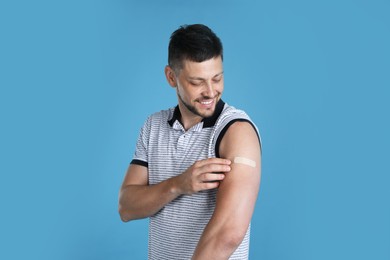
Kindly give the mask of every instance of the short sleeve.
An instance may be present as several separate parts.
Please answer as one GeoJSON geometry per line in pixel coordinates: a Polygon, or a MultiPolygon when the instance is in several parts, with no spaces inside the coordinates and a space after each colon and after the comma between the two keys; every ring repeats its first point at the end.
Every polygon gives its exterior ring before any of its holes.
{"type": "Polygon", "coordinates": [[[145,122],[142,128],[141,128],[137,142],[135,151],[131,164],[136,164],[148,167],[148,147],[150,132],[151,121],[149,117],[145,122]]]}
{"type": "Polygon", "coordinates": [[[234,123],[238,121],[243,122],[248,122],[254,129],[257,135],[259,141],[260,147],[261,149],[261,139],[259,131],[257,127],[245,112],[241,110],[234,110],[233,106],[228,108],[234,111],[225,113],[220,119],[218,123],[218,128],[217,126],[214,141],[214,145],[215,153],[216,157],[219,157],[219,147],[222,140],[226,132],[230,126],[234,123]]]}

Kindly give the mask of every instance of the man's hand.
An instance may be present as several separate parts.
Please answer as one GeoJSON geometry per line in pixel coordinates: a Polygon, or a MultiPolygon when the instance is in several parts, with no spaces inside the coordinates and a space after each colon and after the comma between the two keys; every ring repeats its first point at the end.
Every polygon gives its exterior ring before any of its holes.
{"type": "Polygon", "coordinates": [[[225,179],[225,173],[229,172],[231,161],[226,159],[214,158],[210,158],[196,162],[183,173],[175,177],[170,178],[154,185],[149,185],[147,168],[143,166],[130,164],[125,179],[121,188],[119,202],[119,210],[122,220],[126,221],[148,217],[156,213],[167,204],[179,196],[185,194],[192,194],[204,190],[216,188],[219,186],[221,180],[225,179]]]}
{"type": "Polygon", "coordinates": [[[231,162],[230,160],[218,158],[211,158],[202,160],[196,162],[183,173],[174,178],[177,184],[175,192],[182,194],[192,194],[203,190],[207,190],[217,188],[219,185],[221,180],[225,179],[225,174],[231,170],[230,166],[231,162]]]}

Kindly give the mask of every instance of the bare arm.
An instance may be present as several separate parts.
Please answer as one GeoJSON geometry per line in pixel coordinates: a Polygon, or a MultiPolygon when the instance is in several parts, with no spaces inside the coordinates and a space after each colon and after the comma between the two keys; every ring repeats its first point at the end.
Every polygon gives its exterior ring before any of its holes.
{"type": "Polygon", "coordinates": [[[219,182],[209,182],[212,181],[219,181],[224,178],[225,174],[216,174],[212,172],[228,172],[230,169],[230,161],[225,159],[214,158],[202,160],[197,162],[180,175],[171,178],[154,185],[148,185],[148,174],[147,167],[131,164],[128,169],[119,194],[119,212],[122,220],[126,221],[148,217],[156,213],[167,204],[179,196],[185,194],[190,194],[204,190],[215,188],[219,186],[219,182]]]}
{"type": "Polygon", "coordinates": [[[120,191],[119,200],[119,212],[122,220],[125,221],[142,218],[155,214],[160,209],[179,195],[173,187],[173,184],[171,180],[164,181],[158,185],[149,186],[148,181],[147,168],[143,166],[132,164],[130,164],[124,181],[120,191]]]}
{"type": "Polygon", "coordinates": [[[255,167],[250,166],[238,163],[232,163],[230,172],[226,174],[225,178],[221,183],[217,195],[216,207],[212,217],[205,229],[194,253],[193,259],[228,259],[242,242],[248,228],[252,216],[260,185],[261,169],[261,158],[259,141],[255,131],[251,125],[247,122],[237,122],[230,126],[221,142],[220,149],[220,153],[221,157],[229,159],[233,162],[235,157],[239,156],[250,159],[256,163],[255,167]]]}

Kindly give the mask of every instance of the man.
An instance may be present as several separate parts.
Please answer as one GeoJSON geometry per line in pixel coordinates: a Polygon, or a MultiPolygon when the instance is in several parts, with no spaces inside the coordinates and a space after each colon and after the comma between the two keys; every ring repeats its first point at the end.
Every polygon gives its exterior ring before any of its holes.
{"type": "Polygon", "coordinates": [[[208,27],[198,24],[181,27],[172,34],[169,45],[168,65],[164,68],[168,84],[175,89],[178,99],[178,106],[151,115],[144,124],[137,143],[135,155],[129,167],[120,191],[119,212],[123,221],[150,217],[149,232],[149,259],[248,259],[250,222],[259,190],[261,161],[260,141],[257,130],[247,114],[223,102],[221,98],[224,87],[223,67],[222,62],[223,54],[221,41],[208,27]]]}

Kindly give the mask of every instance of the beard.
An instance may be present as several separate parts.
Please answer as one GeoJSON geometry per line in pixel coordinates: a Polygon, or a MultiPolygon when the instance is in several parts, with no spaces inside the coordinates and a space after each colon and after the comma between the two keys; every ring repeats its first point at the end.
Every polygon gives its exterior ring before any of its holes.
{"type": "Polygon", "coordinates": [[[189,111],[195,115],[200,116],[198,117],[206,118],[211,117],[213,116],[215,112],[215,108],[216,104],[219,100],[220,99],[217,99],[214,105],[214,108],[211,114],[208,114],[202,113],[194,106],[185,102],[181,96],[179,92],[177,92],[177,94],[179,98],[182,103],[189,111]]]}

